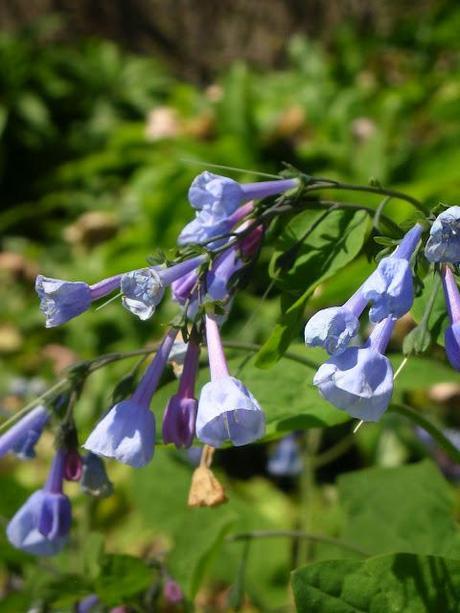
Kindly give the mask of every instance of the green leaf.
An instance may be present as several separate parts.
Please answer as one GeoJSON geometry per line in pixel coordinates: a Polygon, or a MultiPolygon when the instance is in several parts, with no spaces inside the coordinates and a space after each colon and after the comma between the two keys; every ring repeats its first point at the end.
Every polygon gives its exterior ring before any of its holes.
{"type": "Polygon", "coordinates": [[[153,574],[151,569],[147,567],[143,561],[135,557],[127,555],[105,555],[102,561],[101,572],[94,585],[97,594],[105,604],[114,606],[146,589],[153,582],[153,574]]]}
{"type": "Polygon", "coordinates": [[[365,561],[331,560],[314,564],[298,569],[292,573],[292,584],[298,613],[388,613],[453,613],[457,612],[460,599],[460,561],[436,556],[397,553],[392,555],[372,558],[365,561]]]}
{"type": "MultiPolygon", "coordinates": [[[[447,311],[442,290],[438,289],[427,327],[434,341],[443,346],[444,346],[444,333],[449,323],[447,311]]],[[[435,278],[433,274],[424,278],[424,287],[421,294],[414,301],[411,313],[417,323],[421,323],[427,305],[432,295],[435,278]]]]}
{"type": "Polygon", "coordinates": [[[455,523],[452,492],[450,487],[438,470],[429,460],[420,463],[396,468],[372,468],[343,475],[338,478],[339,496],[348,520],[340,537],[372,554],[378,554],[402,551],[414,553],[444,555],[451,557],[460,558],[460,534],[455,523]]]}
{"type": "Polygon", "coordinates": [[[307,211],[297,216],[286,228],[280,238],[271,263],[271,271],[278,284],[284,291],[281,298],[281,316],[271,335],[259,352],[256,363],[259,368],[269,368],[278,361],[300,330],[306,304],[318,284],[331,277],[355,258],[361,249],[367,236],[370,226],[369,216],[363,211],[354,212],[347,210],[334,211],[317,226],[305,241],[299,242],[306,231],[324,211],[307,211]],[[297,257],[290,269],[279,273],[277,264],[286,252],[295,248],[297,257]]]}

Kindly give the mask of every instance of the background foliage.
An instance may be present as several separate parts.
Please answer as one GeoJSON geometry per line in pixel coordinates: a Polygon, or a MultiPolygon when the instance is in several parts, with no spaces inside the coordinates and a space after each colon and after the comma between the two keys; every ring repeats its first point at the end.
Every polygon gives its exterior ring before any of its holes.
{"type": "MultiPolygon", "coordinates": [[[[298,36],[288,43],[283,68],[261,72],[239,61],[204,88],[177,79],[152,58],[130,55],[110,41],[90,39],[71,44],[50,39],[51,19],[14,34],[0,33],[0,139],[2,319],[0,329],[2,414],[9,416],[72,361],[108,352],[136,349],[157,338],[175,308],[165,300],[152,323],[137,322],[113,303],[55,330],[45,330],[32,287],[35,274],[91,281],[142,265],[155,248],[172,248],[178,232],[191,215],[185,194],[193,176],[212,163],[278,173],[283,160],[315,175],[365,183],[372,179],[407,191],[428,204],[455,203],[459,189],[460,80],[458,37],[459,9],[453,3],[449,10],[406,24],[384,39],[358,36],[349,24],[337,29],[328,45],[298,36]]],[[[344,301],[368,274],[380,247],[369,238],[373,220],[363,213],[335,212],[312,234],[289,268],[282,257],[318,215],[309,211],[275,231],[244,291],[239,295],[224,331],[227,340],[238,339],[242,347],[229,347],[231,363],[268,413],[267,440],[251,449],[229,449],[216,453],[217,468],[230,502],[219,509],[186,509],[186,499],[193,468],[184,455],[160,447],[152,464],[138,471],[109,465],[115,496],[95,503],[70,486],[76,519],[70,548],[52,561],[37,561],[12,549],[0,535],[2,611],[23,610],[33,602],[64,611],[88,593],[97,593],[104,605],[128,604],[138,610],[150,610],[160,560],[193,602],[201,609],[291,610],[293,601],[289,585],[289,571],[309,562],[293,573],[292,588],[300,611],[455,611],[460,589],[459,499],[454,469],[436,449],[424,447],[409,420],[390,411],[378,425],[365,426],[354,436],[346,416],[321,399],[311,385],[314,365],[324,357],[300,344],[302,323],[312,310],[344,301]],[[306,469],[300,479],[275,479],[267,474],[265,463],[274,440],[293,430],[302,431],[306,469]],[[248,549],[232,535],[249,531],[297,529],[324,536],[318,543],[283,537],[252,540],[248,549]]],[[[412,358],[398,380],[396,396],[442,426],[458,427],[459,377],[447,365],[440,348],[434,344],[425,358],[412,358]]],[[[52,451],[51,435],[42,439],[35,462],[2,461],[0,515],[5,523],[29,493],[43,482],[52,451]]],[[[135,363],[131,359],[97,372],[89,380],[76,411],[83,436],[110,402],[114,385],[135,363]]],[[[409,205],[391,200],[384,212],[402,226],[413,213],[409,205]]],[[[153,405],[159,417],[175,383],[170,372],[153,405]]],[[[414,323],[406,317],[391,347],[395,365],[401,362],[401,337],[414,323]]],[[[440,304],[430,321],[435,339],[439,333],[443,309],[440,304]]],[[[414,306],[413,317],[419,321],[430,279],[414,306]]],[[[359,202],[377,207],[376,197],[360,195],[359,202]]],[[[234,172],[235,179],[254,180],[250,173],[234,172]]]]}

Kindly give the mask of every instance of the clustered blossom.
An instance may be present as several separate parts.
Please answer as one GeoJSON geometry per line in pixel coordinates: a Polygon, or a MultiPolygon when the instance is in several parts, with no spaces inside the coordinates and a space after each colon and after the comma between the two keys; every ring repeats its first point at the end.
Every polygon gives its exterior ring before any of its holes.
{"type": "MultiPolygon", "coordinates": [[[[98,498],[112,494],[113,487],[106,473],[103,458],[113,459],[137,468],[145,465],[153,459],[156,439],[156,424],[151,405],[165,368],[172,361],[179,380],[178,392],[169,399],[164,410],[162,429],[163,443],[190,449],[196,437],[202,442],[217,448],[228,441],[236,445],[248,444],[263,436],[265,427],[264,413],[253,396],[242,382],[230,375],[224,355],[219,329],[230,309],[240,273],[256,256],[264,237],[264,226],[254,223],[255,201],[298,188],[299,180],[292,179],[243,184],[205,171],[194,180],[189,192],[189,200],[196,214],[179,235],[178,245],[195,245],[191,256],[179,258],[171,265],[149,266],[114,275],[91,285],[85,282],[56,279],[38,275],[35,285],[47,328],[58,326],[86,312],[95,301],[116,293],[121,296],[122,306],[143,321],[153,316],[168,287],[172,289],[172,298],[181,308],[187,342],[175,341],[180,327],[170,326],[133,393],[106,410],[82,446],[88,453],[82,457],[77,449],[76,435],[67,440],[62,436],[73,423],[70,413],[54,399],[56,414],[65,415],[49,479],[43,488],[33,494],[12,519],[7,530],[8,538],[13,545],[36,555],[51,555],[61,550],[67,539],[71,522],[70,502],[63,492],[64,480],[79,481],[82,492],[98,498]],[[202,339],[207,343],[211,379],[196,397],[195,391],[202,339]]],[[[0,437],[0,457],[11,451],[23,457],[33,457],[35,445],[51,414],[46,406],[38,405],[0,437]]],[[[176,583],[169,582],[166,587],[167,599],[176,602],[183,598],[176,583]]]]}
{"type": "MultiPolygon", "coordinates": [[[[7,537],[14,546],[36,555],[52,555],[63,549],[71,527],[71,504],[63,490],[64,480],[79,481],[82,492],[97,497],[110,496],[113,488],[105,470],[104,457],[138,468],[147,465],[155,455],[156,423],[151,407],[162,377],[171,362],[179,379],[177,392],[171,396],[163,409],[162,442],[190,450],[196,437],[209,451],[227,444],[244,446],[265,436],[265,414],[245,384],[230,373],[220,332],[246,267],[255,260],[264,238],[265,226],[258,217],[258,200],[299,188],[298,178],[244,184],[205,171],[193,181],[188,196],[196,217],[184,227],[178,238],[178,245],[189,245],[172,265],[149,266],[118,274],[91,285],[84,282],[55,279],[39,275],[35,283],[47,327],[59,326],[88,310],[92,303],[117,291],[125,308],[144,322],[153,316],[168,287],[181,312],[179,324],[171,324],[133,392],[103,413],[83,444],[86,454],[81,457],[75,432],[67,441],[63,433],[73,430],[72,407],[62,412],[55,397],[53,405],[63,424],[56,438],[57,449],[46,484],[29,498],[8,524],[7,537]],[[198,395],[196,391],[201,345],[206,344],[210,376],[198,395]],[[180,328],[184,339],[176,341],[180,328]]],[[[411,308],[414,297],[411,260],[420,241],[424,226],[416,224],[404,237],[391,255],[382,259],[367,280],[342,306],[327,308],[315,314],[305,326],[305,343],[324,348],[330,357],[318,370],[313,381],[324,398],[356,419],[377,421],[389,405],[393,390],[393,370],[385,353],[396,321],[411,308]],[[354,346],[363,312],[369,304],[369,318],[374,327],[364,344],[354,346]]],[[[432,226],[425,253],[428,260],[440,266],[451,326],[446,331],[446,352],[452,365],[460,370],[460,297],[451,266],[460,262],[460,241],[457,227],[460,222],[460,207],[453,207],[441,214],[432,226]]],[[[50,419],[50,409],[39,404],[0,437],[0,457],[11,451],[24,458],[34,457],[34,446],[50,419]]],[[[297,437],[291,434],[280,441],[270,458],[267,470],[276,475],[297,475],[303,468],[297,437]]],[[[201,464],[195,475],[194,507],[211,498],[216,505],[225,500],[225,494],[209,469],[212,454],[206,453],[209,464],[201,464]],[[202,490],[203,481],[207,489],[204,497],[202,490]]],[[[171,582],[165,586],[165,597],[172,603],[183,598],[179,586],[171,582]]]]}
{"type": "Polygon", "coordinates": [[[389,405],[393,390],[393,372],[389,359],[384,355],[396,321],[411,308],[414,297],[411,260],[420,240],[423,229],[422,224],[416,224],[403,238],[398,246],[390,256],[381,259],[376,269],[346,303],[340,307],[331,307],[318,312],[305,325],[305,341],[307,345],[323,347],[331,356],[319,369],[313,381],[324,398],[353,417],[366,421],[377,421],[389,405]],[[359,331],[359,318],[370,303],[369,318],[375,326],[367,341],[361,346],[350,346],[359,331]]]}

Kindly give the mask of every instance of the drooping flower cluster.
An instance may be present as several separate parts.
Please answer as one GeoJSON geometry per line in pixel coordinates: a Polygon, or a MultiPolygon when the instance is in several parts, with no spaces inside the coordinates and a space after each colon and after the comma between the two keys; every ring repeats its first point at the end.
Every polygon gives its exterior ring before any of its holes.
{"type": "MultiPolygon", "coordinates": [[[[305,341],[307,345],[323,347],[331,356],[327,362],[320,367],[313,381],[323,396],[335,406],[364,421],[377,421],[389,405],[393,390],[393,372],[390,362],[384,354],[396,321],[411,308],[414,297],[411,260],[420,240],[423,229],[422,224],[416,224],[403,238],[393,254],[379,261],[378,267],[344,305],[320,310],[308,321],[305,328],[305,341]],[[375,326],[366,342],[360,347],[350,346],[359,331],[359,318],[370,303],[369,318],[375,326]]],[[[460,207],[454,206],[442,212],[433,223],[424,251],[425,257],[437,267],[441,275],[450,323],[445,332],[445,346],[447,357],[454,368],[460,371],[460,295],[452,268],[460,262],[460,207]]]]}
{"type": "Polygon", "coordinates": [[[396,320],[411,308],[414,296],[411,262],[411,258],[417,248],[423,229],[422,224],[416,224],[405,236],[392,254],[380,260],[376,269],[348,301],[342,306],[325,309],[315,314],[307,323],[305,329],[305,342],[310,345],[323,347],[332,356],[318,369],[313,382],[325,398],[337,407],[364,421],[377,421],[388,406],[393,392],[393,371],[389,360],[384,354],[390,339],[396,320]],[[361,347],[349,346],[359,331],[359,319],[370,302],[369,320],[376,325],[368,339],[361,347]]]}
{"type": "MultiPolygon", "coordinates": [[[[168,328],[151,362],[131,395],[118,402],[103,415],[83,444],[88,453],[83,457],[77,452],[77,434],[72,434],[70,446],[58,446],[49,479],[43,489],[34,494],[10,521],[7,538],[16,546],[36,555],[50,555],[60,550],[66,541],[71,521],[70,502],[63,492],[63,479],[78,480],[84,493],[100,497],[110,495],[113,489],[101,458],[111,458],[134,467],[145,466],[153,458],[156,438],[156,425],[151,403],[169,360],[182,362],[178,391],[169,400],[164,411],[162,430],[163,442],[190,449],[196,435],[201,442],[217,448],[228,441],[234,445],[245,445],[263,436],[265,427],[264,413],[253,396],[241,381],[231,376],[225,359],[219,328],[229,311],[241,272],[256,256],[264,237],[264,226],[257,222],[255,201],[296,188],[299,184],[297,178],[241,185],[231,179],[204,172],[193,181],[188,198],[196,212],[195,219],[186,225],[177,240],[180,246],[191,245],[172,264],[150,266],[115,275],[92,285],[79,281],[66,281],[38,275],[36,284],[46,327],[58,326],[84,313],[96,301],[118,291],[123,306],[142,320],[151,318],[169,286],[172,290],[172,298],[182,308],[181,326],[172,325],[168,328]],[[207,344],[211,380],[203,386],[198,399],[195,391],[202,340],[207,344]],[[180,327],[188,343],[175,342],[180,327]]],[[[38,405],[0,438],[0,457],[10,450],[28,458],[34,455],[34,446],[50,416],[49,408],[38,405]]],[[[62,433],[73,427],[73,406],[55,414],[62,420],[61,434],[56,439],[62,444],[62,433]]]]}

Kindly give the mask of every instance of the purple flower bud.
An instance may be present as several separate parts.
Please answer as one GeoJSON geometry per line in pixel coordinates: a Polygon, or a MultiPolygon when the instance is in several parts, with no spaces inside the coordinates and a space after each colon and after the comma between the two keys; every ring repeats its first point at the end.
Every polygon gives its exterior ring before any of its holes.
{"type": "Polygon", "coordinates": [[[445,262],[456,263],[460,262],[460,206],[453,206],[442,212],[435,220],[430,230],[430,235],[425,247],[425,256],[429,261],[434,263],[445,262]]]}
{"type": "Polygon", "coordinates": [[[184,600],[184,596],[182,591],[180,587],[177,582],[170,578],[169,578],[164,582],[163,593],[164,597],[167,602],[173,604],[178,604],[184,600]]]}
{"type": "Polygon", "coordinates": [[[359,330],[359,319],[367,303],[359,289],[342,307],[332,307],[320,310],[314,315],[310,319],[306,324],[304,332],[306,345],[315,346],[323,347],[329,354],[334,355],[342,353],[348,346],[359,330]]]}
{"type": "Polygon", "coordinates": [[[117,404],[106,414],[91,433],[83,447],[96,454],[116,459],[121,462],[136,467],[141,467],[148,463],[153,458],[155,438],[155,421],[154,416],[149,407],[153,395],[157,388],[177,333],[177,329],[172,329],[165,336],[153,360],[147,369],[132,397],[117,404]]]}
{"type": "Polygon", "coordinates": [[[96,454],[89,452],[83,460],[83,465],[81,481],[80,480],[81,489],[87,494],[95,497],[102,498],[112,495],[113,491],[113,485],[108,477],[103,460],[96,454]]]}
{"type": "Polygon", "coordinates": [[[64,323],[86,311],[90,306],[92,302],[110,293],[120,285],[120,275],[109,278],[91,286],[83,282],[71,282],[38,275],[36,279],[35,289],[39,296],[41,302],[40,307],[46,318],[46,327],[54,327],[64,323]]]}
{"type": "Polygon", "coordinates": [[[21,458],[31,458],[35,457],[34,447],[49,419],[49,413],[45,406],[38,405],[17,422],[6,432],[0,436],[0,458],[7,454],[8,452],[13,451],[21,458]]]}
{"type": "Polygon", "coordinates": [[[281,439],[277,444],[272,453],[267,464],[267,470],[271,475],[278,476],[286,476],[291,477],[299,475],[303,469],[303,462],[297,438],[294,434],[290,434],[281,439]]]}
{"type": "Polygon", "coordinates": [[[393,371],[390,361],[382,354],[385,350],[390,338],[395,322],[394,318],[389,317],[375,327],[364,347],[350,347],[340,354],[333,356],[319,368],[314,378],[313,382],[319,389],[323,397],[338,408],[344,410],[353,417],[367,421],[377,421],[388,407],[393,391],[393,371]]]}
{"type": "Polygon", "coordinates": [[[398,318],[405,314],[411,307],[414,299],[412,273],[410,265],[410,259],[420,239],[423,228],[420,224],[416,224],[404,237],[400,244],[392,255],[381,260],[374,272],[364,283],[362,287],[362,294],[365,300],[373,303],[369,315],[371,322],[376,323],[390,316],[398,318]]]}
{"type": "Polygon", "coordinates": [[[224,354],[218,327],[216,321],[210,317],[206,315],[206,330],[211,379],[202,389],[199,401],[196,429],[197,435],[200,440],[214,447],[220,447],[225,441],[229,440],[236,446],[244,445],[252,442],[263,436],[265,429],[265,419],[264,414],[257,402],[240,380],[230,376],[224,354]]]}
{"type": "Polygon", "coordinates": [[[190,259],[168,268],[153,267],[132,271],[123,275],[121,279],[121,290],[123,294],[122,301],[123,306],[139,317],[142,321],[151,317],[155,311],[156,306],[161,302],[164,294],[165,287],[177,280],[193,271],[206,260],[206,256],[202,255],[190,259]]]}
{"type": "Polygon", "coordinates": [[[448,266],[444,265],[442,269],[442,276],[445,299],[451,325],[445,330],[445,348],[448,359],[454,369],[460,370],[460,294],[452,271],[448,266]]]}
{"type": "Polygon", "coordinates": [[[197,402],[194,396],[195,383],[198,368],[199,350],[199,346],[190,340],[185,359],[183,372],[180,381],[178,393],[170,398],[163,417],[163,437],[164,443],[174,443],[177,448],[191,446],[195,433],[195,425],[197,409],[197,402]]]}
{"type": "Polygon", "coordinates": [[[81,477],[82,473],[82,460],[80,455],[76,449],[70,449],[66,454],[65,459],[64,478],[69,481],[79,481],[81,477]]]}
{"type": "Polygon", "coordinates": [[[95,594],[90,594],[78,602],[76,608],[76,613],[90,613],[91,611],[95,611],[95,607],[99,605],[100,601],[99,597],[95,594]]]}
{"type": "Polygon", "coordinates": [[[43,489],[39,490],[33,494],[17,512],[7,526],[7,537],[12,545],[29,553],[42,556],[56,555],[66,544],[71,525],[71,507],[69,499],[62,493],[65,454],[62,449],[57,452],[53,462],[48,480],[43,489]]]}
{"type": "Polygon", "coordinates": [[[172,295],[174,300],[183,306],[187,300],[190,296],[192,291],[196,284],[198,277],[197,273],[193,271],[189,273],[178,279],[171,284],[172,295]]]}

